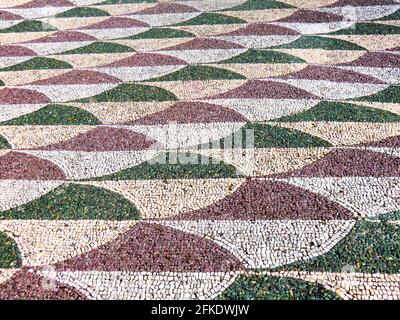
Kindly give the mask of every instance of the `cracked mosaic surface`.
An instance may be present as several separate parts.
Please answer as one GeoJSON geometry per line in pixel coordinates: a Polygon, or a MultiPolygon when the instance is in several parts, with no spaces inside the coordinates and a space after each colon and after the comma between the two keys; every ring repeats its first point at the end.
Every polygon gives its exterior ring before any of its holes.
{"type": "Polygon", "coordinates": [[[400,299],[400,0],[123,0],[0,0],[0,299],[400,299]]]}

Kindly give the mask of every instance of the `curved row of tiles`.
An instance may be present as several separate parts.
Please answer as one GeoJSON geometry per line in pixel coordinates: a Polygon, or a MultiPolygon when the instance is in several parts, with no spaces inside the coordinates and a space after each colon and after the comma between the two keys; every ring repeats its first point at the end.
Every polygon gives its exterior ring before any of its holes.
{"type": "MultiPolygon", "coordinates": [[[[289,112],[288,116],[283,115],[274,121],[250,122],[242,115],[234,110],[201,102],[189,103],[164,104],[150,114],[138,113],[136,119],[116,124],[104,125],[89,122],[83,125],[68,125],[48,124],[42,125],[34,120],[26,123],[4,123],[0,128],[1,148],[17,150],[70,151],[129,151],[173,149],[196,149],[267,148],[323,147],[336,146],[354,146],[384,139],[393,140],[399,135],[399,125],[398,104],[373,104],[369,107],[363,106],[364,102],[358,104],[338,103],[331,103],[324,101],[313,106],[301,106],[306,110],[295,113],[289,112]],[[273,141],[274,137],[287,136],[287,141],[273,141]],[[247,139],[251,141],[228,141],[231,137],[247,139]],[[342,120],[347,114],[351,119],[342,120]],[[353,116],[348,114],[352,112],[357,114],[353,116]],[[116,144],[112,143],[113,138],[116,144]]],[[[49,112],[64,110],[48,107],[49,112]]],[[[268,113],[273,114],[272,110],[264,110],[264,117],[268,113]]],[[[398,146],[393,142],[384,145],[394,147],[398,146]]],[[[96,119],[88,117],[87,121],[96,119]]],[[[280,114],[287,110],[279,110],[280,114]]],[[[133,104],[134,109],[139,105],[133,104]]]]}
{"type": "MultiPolygon", "coordinates": [[[[350,217],[346,218],[346,210],[341,209],[341,216],[320,219],[298,218],[273,219],[217,220],[210,216],[204,216],[200,219],[165,219],[157,222],[145,221],[93,221],[1,220],[0,229],[15,239],[21,251],[22,264],[20,268],[0,269],[1,283],[0,290],[7,298],[11,288],[17,289],[14,294],[27,294],[24,289],[28,283],[34,283],[43,276],[48,279],[28,291],[34,296],[47,288],[42,283],[59,281],[64,285],[74,287],[88,298],[103,299],[184,298],[213,298],[220,294],[242,274],[247,274],[249,269],[267,269],[305,262],[305,266],[293,271],[276,272],[278,276],[298,278],[323,284],[329,289],[343,289],[337,293],[345,298],[380,297],[379,288],[393,288],[392,294],[398,295],[398,266],[396,260],[396,242],[399,236],[398,226],[382,229],[382,223],[376,221],[366,223],[385,232],[385,237],[394,237],[392,243],[386,250],[388,269],[384,274],[385,265],[379,265],[380,273],[370,277],[362,273],[356,274],[312,271],[305,272],[308,261],[315,261],[319,256],[338,259],[334,251],[342,250],[348,238],[356,238],[359,246],[371,245],[363,250],[370,255],[375,253],[374,243],[364,243],[362,235],[357,233],[364,222],[357,222],[350,217]],[[357,280],[358,285],[352,284],[350,290],[345,286],[346,278],[357,280]],[[363,294],[362,286],[370,287],[372,291],[363,294]],[[77,235],[81,241],[76,242],[77,235]]],[[[287,202],[279,200],[275,198],[270,208],[277,204],[281,211],[291,206],[287,202]]],[[[319,202],[318,197],[310,196],[311,206],[306,208],[308,214],[313,210],[312,202],[319,202]]],[[[325,207],[325,213],[332,214],[332,208],[325,207]]],[[[208,210],[196,210],[201,216],[208,210]]],[[[375,243],[380,241],[374,237],[375,243]]]]}
{"type": "MultiPolygon", "coordinates": [[[[166,54],[168,49],[174,53],[176,51],[189,50],[192,39],[196,30],[189,31],[167,28],[148,29],[146,33],[142,28],[138,29],[121,28],[119,33],[129,34],[124,38],[115,34],[114,29],[104,29],[104,37],[96,37],[84,33],[80,30],[66,30],[54,32],[36,33],[28,32],[22,33],[2,34],[2,44],[14,47],[26,56],[58,54],[65,55],[102,41],[124,45],[140,51],[147,50],[163,50],[166,54]],[[151,39],[157,35],[150,36],[151,43],[146,40],[146,35],[153,29],[153,33],[158,32],[162,38],[162,31],[168,38],[168,31],[180,32],[181,37],[175,36],[171,39],[151,39]],[[129,36],[130,32],[134,36],[129,36]]],[[[358,35],[353,32],[348,35],[339,33],[315,35],[311,32],[307,32],[310,24],[302,24],[304,29],[303,34],[295,30],[285,27],[268,23],[252,23],[239,27],[229,32],[225,31],[230,28],[221,24],[221,34],[214,34],[208,35],[204,32],[194,39],[208,39],[207,45],[214,49],[226,49],[225,56],[230,50],[231,55],[240,53],[240,49],[255,49],[280,47],[285,48],[295,47],[303,40],[312,37],[328,41],[345,44],[344,50],[362,50],[371,46],[367,38],[379,40],[374,34],[358,35]],[[213,45],[213,41],[220,46],[213,45]]],[[[379,35],[392,39],[395,43],[386,43],[380,39],[381,44],[380,48],[395,48],[398,35],[398,30],[395,24],[392,26],[385,21],[386,25],[375,23],[371,25],[382,29],[379,35]]],[[[192,61],[212,62],[212,58],[197,60],[193,57],[186,55],[187,59],[192,58],[192,61]]],[[[219,29],[212,25],[207,27],[213,30],[219,29]]],[[[354,25],[347,25],[346,30],[354,25]]],[[[218,58],[214,57],[214,61],[218,58]]]]}
{"type": "Polygon", "coordinates": [[[140,272],[74,271],[70,272],[56,271],[42,271],[38,272],[27,268],[2,271],[10,278],[0,286],[2,299],[55,300],[66,300],[70,299],[79,300],[91,299],[102,300],[194,300],[228,299],[245,300],[291,300],[295,299],[312,300],[335,300],[339,299],[354,300],[398,300],[400,295],[398,290],[399,274],[378,274],[366,275],[362,273],[284,272],[265,272],[260,273],[246,272],[172,272],[160,273],[140,272]],[[254,288],[254,282],[259,284],[254,288]]]}
{"type": "Polygon", "coordinates": [[[163,164],[163,159],[157,157],[164,151],[179,152],[191,152],[214,158],[232,165],[243,174],[253,176],[276,174],[294,169],[323,157],[332,150],[331,147],[350,148],[348,152],[369,152],[380,152],[389,158],[398,156],[400,122],[385,123],[341,122],[290,122],[261,124],[240,122],[226,122],[181,124],[173,121],[173,124],[102,126],[1,126],[0,131],[3,137],[1,155],[4,165],[2,176],[10,178],[16,177],[27,178],[39,177],[77,179],[84,179],[105,176],[148,162],[163,164]],[[54,169],[46,174],[39,174],[42,170],[50,165],[43,165],[49,161],[54,169]],[[16,171],[10,169],[14,160],[20,163],[20,169],[16,171]],[[31,167],[32,173],[24,170],[31,167]],[[25,161],[31,165],[22,166],[25,161]]]}
{"type": "Polygon", "coordinates": [[[249,22],[239,18],[222,13],[203,13],[195,18],[180,23],[161,26],[153,26],[126,16],[118,17],[102,17],[98,18],[92,17],[77,17],[65,19],[48,18],[31,20],[0,21],[4,27],[11,25],[10,27],[0,29],[1,36],[7,39],[7,34],[16,36],[14,40],[8,39],[14,43],[30,42],[57,32],[63,32],[73,34],[77,32],[87,36],[87,40],[91,37],[99,40],[140,39],[145,35],[149,35],[156,30],[168,30],[174,27],[182,36],[214,36],[228,39],[246,35],[253,36],[265,29],[263,35],[323,35],[358,34],[354,31],[349,30],[354,26],[371,26],[375,25],[381,29],[383,34],[386,32],[390,34],[397,33],[396,23],[399,11],[397,6],[396,11],[390,14],[375,18],[372,16],[368,19],[353,20],[349,21],[341,17],[309,10],[299,10],[286,18],[278,20],[269,19],[268,15],[276,11],[253,11],[249,22]]]}
{"type": "MultiPolygon", "coordinates": [[[[244,20],[218,13],[212,14],[203,14],[192,20],[177,24],[165,25],[180,30],[187,31],[187,35],[194,34],[205,36],[212,36],[218,39],[234,41],[245,44],[250,43],[243,40],[244,36],[265,36],[280,35],[275,42],[269,45],[275,45],[287,43],[291,40],[296,39],[301,35],[320,35],[327,34],[338,35],[352,27],[355,23],[360,24],[364,21],[375,24],[383,30],[387,29],[388,33],[395,33],[396,25],[390,27],[390,21],[379,24],[380,20],[368,20],[348,21],[342,17],[309,10],[301,10],[288,17],[277,21],[273,21],[253,23],[248,23],[244,20]],[[196,20],[203,21],[211,20],[208,25],[199,24],[196,20]]],[[[59,31],[48,23],[58,24],[53,20],[49,19],[42,20],[24,20],[24,22],[10,21],[6,24],[15,25],[0,30],[5,38],[9,35],[14,35],[15,39],[8,39],[14,43],[19,43],[35,50],[35,44],[49,42],[49,35],[58,36],[63,35],[77,41],[133,39],[150,32],[154,28],[165,27],[163,26],[155,26],[127,17],[113,17],[104,19],[95,19],[101,21],[78,28],[63,28],[59,25],[59,31]],[[25,30],[23,34],[20,30],[25,30]]],[[[74,19],[68,19],[68,25],[72,23],[74,19]]],[[[261,42],[252,41],[260,47],[261,42]]],[[[52,53],[58,52],[63,48],[59,48],[52,53]]],[[[400,9],[399,4],[394,11],[400,9]]],[[[384,19],[386,15],[378,18],[384,19]]],[[[63,50],[74,49],[70,47],[63,50]]],[[[391,11],[387,16],[392,16],[391,11]]],[[[270,36],[270,40],[275,39],[270,36]]]]}
{"type": "MultiPolygon", "coordinates": [[[[170,3],[152,3],[119,5],[118,11],[113,10],[113,6],[91,6],[97,3],[86,3],[80,5],[102,10],[101,8],[108,9],[117,16],[126,15],[127,11],[134,10],[128,15],[141,21],[155,25],[159,25],[163,20],[162,25],[182,22],[193,18],[201,14],[201,12],[224,11],[231,12],[240,11],[270,9],[279,9],[290,12],[280,14],[284,17],[290,15],[296,7],[288,3],[276,1],[266,4],[261,1],[236,0],[234,1],[220,1],[216,4],[211,1],[178,1],[170,3]]],[[[316,9],[319,14],[328,14],[332,19],[339,16],[342,22],[346,18],[351,18],[354,13],[342,8],[349,5],[356,6],[360,12],[359,14],[361,19],[372,19],[387,15],[394,12],[398,9],[398,1],[389,0],[383,1],[357,1],[328,1],[328,3],[321,3],[316,9]]],[[[50,17],[58,14],[62,15],[70,10],[78,7],[76,3],[64,0],[50,0],[46,1],[34,0],[29,2],[15,6],[10,5],[5,8],[1,8],[8,16],[4,14],[6,20],[30,19],[44,17],[50,17]]],[[[102,4],[99,0],[98,4],[102,4]]],[[[300,7],[303,5],[299,3],[300,7]]]]}
{"type": "MultiPolygon", "coordinates": [[[[289,159],[279,152],[279,148],[294,148],[288,154],[299,159],[308,153],[310,157],[314,153],[314,159],[325,153],[306,150],[334,146],[342,146],[356,147],[360,145],[371,149],[375,148],[392,155],[397,155],[393,149],[398,147],[399,124],[398,119],[391,123],[339,122],[273,122],[262,124],[253,124],[240,121],[231,122],[236,114],[231,115],[230,121],[205,123],[201,116],[201,122],[181,123],[179,119],[182,110],[178,108],[175,117],[169,118],[167,114],[160,113],[166,123],[129,124],[112,126],[59,126],[55,125],[45,126],[1,126],[0,132],[5,139],[2,139],[3,155],[10,149],[52,160],[63,168],[73,167],[85,159],[84,164],[89,167],[94,167],[99,162],[104,164],[104,168],[99,171],[87,172],[82,178],[87,178],[109,174],[151,159],[164,150],[193,151],[231,163],[247,174],[253,174],[244,166],[250,154],[257,169],[262,174],[275,173],[273,168],[262,169],[268,161],[263,159],[272,159],[273,155],[266,148],[277,149],[277,154],[284,161],[289,159]],[[119,165],[114,168],[107,168],[107,159],[118,159],[119,165]]],[[[79,175],[75,174],[69,179],[79,179],[79,175]]],[[[160,114],[155,113],[155,120],[159,119],[160,114]]],[[[223,118],[229,115],[223,113],[223,118]]]]}
{"type": "MultiPolygon", "coordinates": [[[[68,271],[64,274],[57,274],[56,278],[57,277],[62,278],[62,282],[71,284],[74,288],[79,288],[80,291],[85,293],[89,297],[95,298],[99,298],[104,297],[104,293],[99,293],[98,291],[105,291],[101,286],[97,286],[97,288],[101,288],[101,290],[96,291],[94,283],[97,283],[98,279],[105,281],[102,283],[107,283],[109,288],[111,288],[111,291],[106,292],[105,297],[113,297],[118,297],[118,293],[113,295],[114,290],[119,288],[115,284],[116,278],[121,283],[127,284],[131,289],[134,285],[132,284],[135,283],[139,285],[139,287],[143,287],[143,278],[145,279],[144,282],[148,281],[150,283],[154,285],[154,276],[146,274],[130,274],[125,273],[121,274],[113,274],[112,271],[118,268],[112,262],[106,265],[110,268],[111,273],[107,272],[91,272],[90,273],[91,269],[96,269],[95,265],[98,260],[96,259],[89,259],[89,261],[83,258],[84,262],[81,261],[76,264],[77,268],[81,270],[86,268],[90,270],[88,273],[77,271],[76,273],[68,271]],[[89,265],[85,264],[89,262],[89,265]],[[120,279],[122,275],[122,280],[120,279]],[[125,280],[128,278],[128,281],[125,280]]],[[[213,285],[204,287],[205,280],[204,274],[196,275],[190,274],[192,280],[194,278],[201,279],[199,282],[203,284],[203,286],[197,287],[192,291],[189,290],[189,298],[192,293],[194,297],[195,296],[194,292],[205,292],[204,297],[211,297],[210,292],[215,295],[215,292],[219,292],[217,291],[222,289],[220,285],[217,290],[213,285]]],[[[221,253],[221,249],[217,248],[218,253],[217,257],[218,265],[225,267],[228,265],[230,266],[229,270],[241,270],[240,262],[235,261],[235,258],[231,256],[225,257],[224,252],[221,253]],[[229,260],[227,263],[221,263],[221,257],[221,256],[224,256],[223,261],[229,260]]],[[[138,230],[133,231],[133,240],[137,239],[138,235],[141,240],[143,236],[150,233],[154,231],[154,229],[146,231],[146,227],[140,226],[139,224],[138,230]]],[[[172,266],[169,264],[170,270],[176,268],[179,264],[179,268],[183,268],[187,267],[187,264],[182,264],[181,253],[174,258],[180,257],[176,260],[172,261],[172,266]]],[[[190,282],[190,280],[185,279],[185,274],[181,273],[177,276],[176,274],[164,276],[163,280],[168,279],[168,280],[177,278],[185,283],[190,282]]],[[[199,229],[197,225],[193,227],[191,221],[189,221],[188,226],[184,226],[189,229],[187,231],[184,227],[185,231],[196,233],[192,230],[204,229],[204,227],[213,237],[213,233],[209,231],[209,226],[203,226],[199,229]]],[[[134,264],[137,260],[131,265],[129,259],[126,261],[118,261],[123,264],[127,262],[127,266],[132,267],[135,270],[141,270],[141,266],[134,264]]],[[[146,297],[146,292],[150,297],[154,297],[154,293],[149,292],[149,287],[145,285],[144,295],[143,295],[143,291],[137,290],[141,294],[146,297]]],[[[229,251],[236,251],[236,256],[240,256],[243,260],[242,252],[237,252],[237,248],[230,246],[229,241],[227,242],[229,243],[224,245],[230,247],[229,251]]],[[[205,256],[205,252],[201,250],[205,248],[201,246],[201,243],[199,243],[199,250],[195,253],[202,258],[205,256]]],[[[248,250],[245,248],[243,253],[245,257],[246,262],[255,264],[258,262],[253,262],[245,255],[248,254],[248,250]]],[[[160,233],[162,237],[166,237],[169,240],[172,238],[170,236],[161,230],[160,233]]],[[[213,276],[217,275],[217,281],[222,282],[221,279],[226,279],[219,274],[214,273],[213,276]]],[[[161,264],[161,266],[157,266],[156,269],[157,271],[161,271],[157,267],[161,268],[161,270],[168,270],[166,269],[162,269],[166,265],[161,264]]],[[[185,240],[180,241],[180,245],[185,246],[185,240]]],[[[111,244],[111,251],[115,252],[115,247],[111,244]]],[[[307,226],[306,230],[312,230],[313,227],[307,226]]],[[[192,244],[196,240],[189,239],[188,241],[192,244]]],[[[206,243],[206,249],[210,249],[211,253],[213,251],[212,248],[208,247],[206,243]]],[[[238,224],[245,229],[247,228],[242,223],[238,224]]],[[[221,232],[220,230],[215,232],[220,237],[221,232]]],[[[282,259],[278,259],[278,264],[284,262],[282,259]]],[[[67,265],[66,269],[71,271],[71,266],[67,265]]],[[[182,294],[182,288],[180,292],[181,295],[175,295],[175,297],[181,297],[182,294]]],[[[119,249],[121,249],[120,243],[119,245],[117,242],[116,247],[119,249]]],[[[156,276],[156,281],[158,280],[160,284],[160,278],[158,274],[158,279],[156,276]]],[[[228,274],[224,271],[222,276],[226,276],[228,274]]],[[[61,266],[59,270],[64,271],[63,266],[61,266]]],[[[96,257],[96,252],[89,253],[92,254],[96,257]]],[[[128,231],[128,238],[132,239],[128,231]]],[[[123,239],[122,242],[127,243],[126,239],[123,239]]],[[[101,259],[106,258],[101,254],[101,259]]],[[[172,282],[174,287],[177,283],[172,282]]],[[[185,250],[183,250],[180,252],[184,254],[185,250]]],[[[332,232],[335,233],[339,232],[336,230],[332,232]]],[[[152,243],[150,240],[145,243],[152,243]]],[[[181,288],[186,286],[178,285],[181,288]]],[[[223,209],[227,205],[222,205],[223,209]]],[[[300,233],[302,233],[302,228],[300,228],[300,233]]],[[[170,245],[170,240],[166,242],[170,245]]],[[[298,254],[298,249],[294,251],[298,254]]],[[[150,258],[150,262],[155,260],[150,258]]],[[[226,281],[222,281],[225,286],[226,281]]],[[[128,250],[129,254],[133,251],[128,250]]],[[[232,236],[237,238],[236,234],[232,236]]],[[[167,264],[171,263],[171,261],[168,261],[167,264]]],[[[176,235],[172,237],[176,239],[176,235]]],[[[307,245],[311,245],[309,241],[307,245]]],[[[123,247],[121,251],[125,251],[123,247]]],[[[171,292],[171,290],[167,290],[167,292],[171,292]]],[[[144,266],[146,267],[149,265],[147,264],[144,266]]],[[[122,268],[126,267],[125,264],[122,268]]],[[[252,194],[254,190],[250,192],[252,194]]],[[[211,216],[213,211],[211,210],[211,216]]],[[[287,222],[285,221],[285,227],[287,222]]],[[[325,220],[323,224],[326,224],[325,220]]],[[[226,230],[226,227],[222,229],[226,230]]],[[[191,270],[189,267],[187,270],[191,270]]],[[[158,291],[162,293],[164,291],[158,291]]],[[[305,257],[308,258],[307,254],[305,257]]],[[[166,225],[168,227],[172,226],[166,225]]],[[[205,234],[200,234],[203,236],[205,234]]],[[[285,255],[287,253],[284,251],[285,255]]],[[[211,259],[210,261],[215,261],[211,259]]],[[[124,269],[129,269],[128,267],[124,269]]],[[[234,228],[237,229],[237,226],[234,228]]],[[[142,254],[139,255],[142,257],[142,254]]],[[[210,213],[209,211],[206,213],[210,213]]],[[[148,269],[146,269],[145,273],[148,269]]],[[[263,187],[260,188],[264,189],[263,187]]],[[[228,209],[229,212],[229,206],[228,209]]],[[[244,211],[247,212],[247,210],[244,211]]],[[[165,248],[165,246],[162,247],[165,248]]],[[[79,256],[78,261],[80,257],[79,256]]],[[[59,268],[59,266],[56,267],[59,268]]],[[[379,284],[379,278],[378,281],[379,284]]]]}
{"type": "MultiPolygon", "coordinates": [[[[282,179],[288,182],[326,197],[346,207],[356,215],[362,217],[386,213],[392,210],[398,209],[398,200],[396,196],[399,171],[399,149],[374,148],[372,150],[352,149],[276,149],[262,150],[257,154],[263,156],[262,161],[252,154],[244,158],[229,156],[222,160],[236,164],[242,162],[241,170],[247,169],[250,176],[246,179],[236,167],[221,164],[215,165],[217,174],[212,175],[213,165],[200,164],[187,166],[179,164],[170,165],[148,163],[134,167],[129,163],[122,169],[120,164],[104,166],[101,161],[94,163],[88,162],[84,154],[78,154],[73,165],[69,162],[70,168],[61,162],[69,155],[58,153],[42,157],[20,152],[9,152],[1,157],[1,178],[0,183],[4,191],[0,200],[0,206],[3,211],[25,204],[51,192],[60,187],[75,183],[103,188],[118,193],[136,205],[144,218],[159,218],[171,216],[202,207],[228,196],[248,180],[266,179],[273,181],[282,179]],[[66,179],[66,175],[73,173],[87,174],[100,173],[101,178],[94,178],[90,181],[81,176],[74,178],[83,180],[66,179]],[[251,177],[251,173],[257,170],[268,178],[251,177]],[[147,178],[153,176],[153,170],[161,172],[159,177],[147,178]],[[111,166],[115,174],[104,174],[111,166]],[[171,166],[180,167],[175,174],[171,166]],[[173,196],[165,197],[168,191],[173,196]],[[248,164],[254,159],[255,164],[248,164]],[[201,170],[206,171],[203,176],[201,170]],[[198,195],[196,190],[202,191],[198,195]],[[19,197],[14,197],[17,192],[19,197]],[[204,195],[209,195],[203,200],[204,195]]],[[[203,152],[206,154],[215,156],[217,152],[203,152]]],[[[16,212],[9,212],[13,217],[16,212]]]]}
{"type": "MultiPolygon", "coordinates": [[[[3,289],[15,285],[24,287],[24,281],[20,277],[35,278],[35,272],[52,277],[81,290],[91,298],[122,298],[137,298],[146,293],[151,297],[177,297],[196,298],[196,293],[202,292],[206,298],[216,296],[246,269],[274,268],[326,254],[354,229],[356,221],[348,210],[313,193],[305,193],[281,181],[254,180],[246,183],[250,192],[242,191],[248,196],[256,190],[271,198],[271,202],[250,208],[252,199],[248,198],[247,208],[236,209],[242,200],[238,196],[236,203],[230,198],[177,217],[155,221],[142,221],[72,220],[68,221],[46,220],[4,220],[0,222],[0,228],[13,238],[21,249],[22,269],[1,270],[3,289]],[[150,285],[159,285],[170,280],[176,291],[165,291],[156,286],[151,293],[150,285]],[[293,205],[293,195],[308,199],[302,208],[293,205]],[[142,290],[124,290],[118,286],[122,281],[122,286],[134,288],[142,286],[142,290]],[[103,286],[93,286],[104,281],[111,287],[103,292],[103,286]],[[231,280],[223,285],[217,285],[227,277],[231,280]],[[266,220],[261,217],[265,213],[272,214],[266,220]],[[122,289],[119,293],[112,294],[115,289],[122,289]],[[204,291],[198,289],[205,285],[204,291]]],[[[397,279],[395,275],[381,274],[375,286],[384,286],[397,279]]],[[[330,273],[321,275],[313,280],[329,280],[324,284],[331,285],[330,273]]],[[[309,273],[301,275],[311,280],[315,274],[309,273]]],[[[300,272],[294,272],[291,276],[301,278],[300,272]]],[[[388,235],[398,237],[398,229],[394,234],[388,235]]],[[[44,287],[38,287],[39,292],[44,287]]]]}
{"type": "MultiPolygon", "coordinates": [[[[184,45],[189,45],[189,50],[170,51],[154,53],[141,53],[107,56],[107,63],[87,68],[73,68],[69,62],[45,57],[39,58],[23,57],[23,62],[17,57],[16,65],[9,67],[9,71],[1,72],[3,83],[16,83],[8,89],[17,89],[26,90],[36,91],[37,99],[58,102],[66,102],[95,96],[113,89],[122,83],[140,82],[144,84],[158,86],[167,90],[171,87],[170,83],[184,81],[218,80],[227,84],[220,89],[221,93],[241,84],[246,80],[251,81],[258,80],[271,81],[272,86],[275,82],[287,84],[287,91],[293,86],[309,92],[309,99],[313,94],[325,98],[332,99],[345,88],[343,84],[352,83],[357,86],[353,91],[347,90],[335,99],[344,99],[361,97],[384,90],[390,85],[398,85],[400,77],[400,68],[399,55],[391,52],[354,52],[342,54],[337,52],[331,56],[337,63],[320,64],[308,63],[297,56],[280,51],[210,48],[210,44],[221,48],[221,42],[208,39],[195,39],[184,45]],[[82,93],[72,93],[78,84],[83,88],[82,93]],[[325,93],[318,85],[321,81],[327,88],[325,93]],[[221,60],[220,64],[213,61],[200,61],[204,59],[221,60]],[[186,62],[192,58],[198,60],[186,62]],[[335,86],[341,88],[335,92],[335,86]],[[192,49],[198,45],[200,49],[192,49]],[[30,68],[30,64],[38,66],[30,68]],[[54,67],[45,68],[49,64],[54,67]],[[66,87],[63,91],[60,86],[66,87]]],[[[12,93],[4,94],[1,103],[6,104],[12,97],[12,93]]],[[[307,55],[311,52],[302,50],[293,54],[307,55]]],[[[19,103],[24,103],[21,96],[19,103]]]]}
{"type": "MultiPolygon", "coordinates": [[[[6,45],[0,46],[1,62],[1,74],[3,81],[8,82],[7,76],[10,72],[14,72],[16,76],[22,72],[28,75],[32,71],[47,73],[47,77],[68,72],[72,69],[103,72],[107,70],[112,74],[113,69],[131,70],[130,78],[122,79],[142,81],[163,76],[188,66],[190,62],[183,60],[189,58],[196,64],[224,68],[247,76],[250,72],[245,69],[253,68],[257,64],[259,68],[264,65],[269,68],[283,66],[289,67],[289,70],[270,70],[270,76],[287,74],[303,69],[308,64],[318,66],[329,66],[356,71],[363,68],[387,68],[395,69],[399,67],[398,61],[397,48],[392,50],[366,51],[356,47],[341,50],[339,39],[335,50],[323,50],[323,48],[275,48],[271,50],[257,49],[238,49],[220,48],[230,43],[209,38],[198,38],[187,42],[181,42],[179,45],[182,50],[171,50],[167,47],[152,51],[134,53],[132,48],[115,43],[108,42],[96,42],[69,54],[38,56],[35,52],[19,46],[6,45]],[[89,51],[85,53],[82,49],[102,45],[111,47],[105,52],[89,51]],[[159,71],[153,75],[145,68],[151,66],[159,68],[164,67],[164,74],[159,71]],[[139,74],[140,68],[143,68],[143,75],[139,74]],[[219,52],[220,56],[211,54],[219,52]],[[193,53],[198,53],[197,58],[193,53]]],[[[261,77],[261,71],[253,70],[253,76],[261,77]]],[[[44,80],[46,75],[39,74],[37,80],[44,80]]],[[[342,41],[344,47],[351,46],[350,42],[342,41]]],[[[167,81],[168,77],[162,77],[163,81],[167,81]]],[[[30,80],[25,80],[21,84],[25,84],[30,80]]]]}
{"type": "MultiPolygon", "coordinates": [[[[49,126],[63,131],[67,128],[77,133],[83,133],[90,127],[107,125],[121,128],[130,126],[134,131],[136,126],[160,127],[177,125],[182,131],[193,130],[199,130],[199,125],[212,128],[217,122],[225,126],[230,123],[233,131],[238,125],[251,122],[285,126],[292,125],[294,129],[301,130],[304,126],[304,131],[312,135],[317,135],[335,145],[343,144],[348,145],[351,141],[342,143],[331,137],[311,131],[307,127],[306,122],[314,122],[316,127],[332,126],[339,128],[354,123],[354,131],[358,130],[363,126],[379,126],[379,123],[388,123],[389,127],[400,120],[399,103],[368,101],[334,101],[311,99],[223,99],[217,104],[212,101],[203,102],[199,100],[175,102],[171,101],[155,102],[102,102],[88,103],[0,105],[0,134],[4,134],[13,148],[30,148],[55,142],[59,142],[69,136],[55,140],[50,137],[42,142],[36,140],[40,131],[51,131],[49,126]],[[31,130],[32,138],[24,144],[18,143],[18,135],[31,130]],[[36,125],[43,128],[31,128],[36,125]]],[[[393,97],[397,93],[393,90],[393,97]]]]}
{"type": "MultiPolygon", "coordinates": [[[[84,109],[87,103],[104,102],[146,102],[155,101],[160,102],[177,101],[179,95],[183,98],[191,92],[200,96],[192,98],[207,103],[212,104],[216,107],[229,108],[241,113],[250,120],[257,121],[265,121],[293,114],[310,108],[318,104],[322,99],[398,103],[399,87],[368,75],[338,68],[318,66],[308,66],[301,70],[276,78],[257,80],[225,80],[203,81],[171,81],[147,83],[124,83],[113,76],[99,72],[74,70],[48,79],[36,81],[31,84],[15,87],[6,87],[0,90],[0,102],[4,121],[35,111],[51,103],[73,103],[80,102],[84,109]],[[272,106],[281,106],[280,110],[274,112],[272,106]],[[194,89],[185,92],[190,86],[194,89]]],[[[376,68],[366,68],[370,73],[375,72],[380,73],[382,78],[390,78],[398,83],[398,68],[391,73],[384,69],[376,68]]],[[[218,72],[222,69],[212,69],[218,72]]]]}
{"type": "Polygon", "coordinates": [[[288,129],[299,130],[329,142],[317,144],[309,144],[310,146],[349,145],[364,141],[380,139],[379,131],[385,131],[383,127],[387,126],[388,135],[396,135],[396,124],[399,120],[399,103],[363,102],[350,102],[303,99],[226,99],[217,101],[221,104],[198,101],[190,102],[157,102],[121,103],[115,102],[61,105],[56,104],[18,105],[3,105],[0,115],[1,122],[0,133],[8,142],[3,144],[16,149],[40,147],[62,141],[93,129],[103,130],[124,129],[142,132],[163,143],[169,148],[187,147],[224,137],[239,129],[250,129],[251,125],[260,127],[277,126],[288,129]],[[371,134],[367,137],[351,137],[344,130],[346,126],[354,133],[366,127],[371,134]],[[170,141],[164,136],[169,132],[177,136],[178,142],[170,141]],[[187,135],[193,133],[199,136],[188,140],[187,135]],[[21,141],[25,136],[31,136],[27,141],[21,141]],[[209,133],[205,132],[206,128],[213,130],[209,133]],[[61,131],[52,133],[52,128],[61,131]],[[220,132],[216,131],[219,124],[221,127],[220,132]],[[331,127],[332,133],[327,132],[331,127]]]}

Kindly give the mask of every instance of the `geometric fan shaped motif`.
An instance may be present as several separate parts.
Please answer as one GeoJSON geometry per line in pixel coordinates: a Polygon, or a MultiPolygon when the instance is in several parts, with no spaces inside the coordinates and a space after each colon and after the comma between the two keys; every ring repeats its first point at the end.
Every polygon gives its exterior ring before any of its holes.
{"type": "Polygon", "coordinates": [[[225,299],[400,299],[400,2],[396,0],[319,0],[314,2],[299,0],[170,1],[152,0],[109,1],[95,0],[15,0],[0,2],[0,299],[225,299]]]}

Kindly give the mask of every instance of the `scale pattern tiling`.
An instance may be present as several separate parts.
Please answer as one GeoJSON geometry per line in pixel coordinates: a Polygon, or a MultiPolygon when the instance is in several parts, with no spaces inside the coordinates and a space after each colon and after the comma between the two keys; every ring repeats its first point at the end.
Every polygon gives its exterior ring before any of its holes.
{"type": "Polygon", "coordinates": [[[400,299],[400,0],[183,0],[179,1],[131,0],[0,0],[0,299],[400,299]]]}

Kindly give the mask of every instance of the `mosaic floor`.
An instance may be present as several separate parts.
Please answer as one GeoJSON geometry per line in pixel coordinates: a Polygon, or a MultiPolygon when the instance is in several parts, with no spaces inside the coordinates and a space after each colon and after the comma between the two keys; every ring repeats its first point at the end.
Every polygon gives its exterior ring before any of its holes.
{"type": "Polygon", "coordinates": [[[400,0],[183,0],[179,1],[129,0],[0,0],[0,299],[400,299],[400,0]]]}

